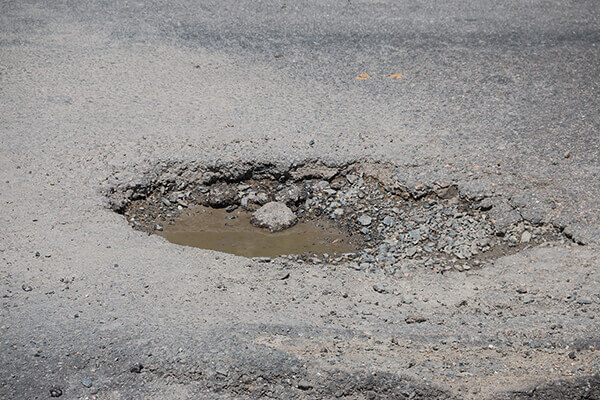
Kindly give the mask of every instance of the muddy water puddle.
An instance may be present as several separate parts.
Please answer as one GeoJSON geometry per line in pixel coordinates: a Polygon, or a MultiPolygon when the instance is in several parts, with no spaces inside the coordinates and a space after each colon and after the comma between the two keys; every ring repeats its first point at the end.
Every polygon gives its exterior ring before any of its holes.
{"type": "Polygon", "coordinates": [[[164,225],[164,230],[158,233],[169,241],[176,244],[224,252],[247,257],[273,257],[292,254],[339,255],[345,253],[352,253],[358,251],[359,247],[350,235],[341,231],[333,224],[326,221],[301,221],[296,225],[284,231],[273,233],[250,224],[251,213],[238,209],[228,213],[223,209],[217,209],[201,206],[197,206],[189,209],[184,213],[174,223],[164,225]]]}

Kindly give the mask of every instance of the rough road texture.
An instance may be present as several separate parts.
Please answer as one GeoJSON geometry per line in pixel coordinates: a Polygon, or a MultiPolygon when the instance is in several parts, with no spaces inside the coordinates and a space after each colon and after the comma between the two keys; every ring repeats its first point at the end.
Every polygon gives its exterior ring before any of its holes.
{"type": "Polygon", "coordinates": [[[301,2],[185,1],[171,2],[11,1],[0,4],[0,215],[3,230],[0,236],[0,398],[48,398],[52,388],[60,388],[63,398],[330,398],[598,398],[600,214],[599,117],[600,34],[598,1],[560,2],[376,2],[372,1],[301,2]],[[120,171],[123,180],[136,179],[144,167],[172,161],[217,164],[228,161],[290,163],[312,158],[335,163],[367,158],[390,162],[398,168],[390,180],[419,192],[439,183],[456,185],[461,195],[492,197],[500,214],[558,226],[575,241],[530,249],[469,273],[432,274],[411,269],[400,279],[339,267],[254,262],[240,257],[174,246],[155,236],[132,230],[121,216],[108,209],[100,188],[120,171]],[[290,270],[288,279],[280,280],[282,269],[290,270]]]}

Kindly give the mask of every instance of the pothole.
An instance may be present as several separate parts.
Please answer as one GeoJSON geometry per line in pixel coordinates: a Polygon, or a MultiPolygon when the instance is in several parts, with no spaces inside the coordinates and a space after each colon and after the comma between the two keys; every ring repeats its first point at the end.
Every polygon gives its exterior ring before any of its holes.
{"type": "Polygon", "coordinates": [[[393,266],[404,261],[413,261],[423,266],[445,270],[452,268],[463,270],[478,266],[483,261],[505,255],[552,240],[563,239],[562,234],[550,225],[535,225],[521,219],[516,220],[511,226],[500,229],[487,212],[494,204],[486,198],[476,200],[462,198],[454,185],[442,185],[429,189],[420,188],[416,194],[393,182],[390,167],[367,168],[359,163],[335,168],[316,163],[291,166],[287,168],[247,164],[220,168],[159,166],[141,180],[115,185],[110,190],[112,208],[123,214],[135,229],[163,236],[173,243],[215,250],[250,257],[269,257],[284,256],[296,261],[315,263],[338,263],[354,261],[357,268],[370,268],[374,266],[393,266]],[[297,219],[297,225],[280,232],[273,232],[253,226],[250,222],[252,213],[271,201],[285,204],[297,219]]]}

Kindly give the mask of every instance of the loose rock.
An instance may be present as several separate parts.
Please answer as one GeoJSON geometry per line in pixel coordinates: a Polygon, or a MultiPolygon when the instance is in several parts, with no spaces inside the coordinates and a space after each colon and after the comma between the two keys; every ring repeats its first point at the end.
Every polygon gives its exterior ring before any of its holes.
{"type": "Polygon", "coordinates": [[[282,231],[296,224],[297,218],[295,214],[282,202],[270,202],[263,206],[252,215],[251,222],[254,225],[259,227],[268,229],[272,232],[282,231]]]}

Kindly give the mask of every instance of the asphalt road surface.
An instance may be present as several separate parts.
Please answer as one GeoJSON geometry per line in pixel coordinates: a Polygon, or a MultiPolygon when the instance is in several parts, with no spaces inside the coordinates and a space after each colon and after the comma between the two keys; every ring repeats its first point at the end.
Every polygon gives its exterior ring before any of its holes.
{"type": "Polygon", "coordinates": [[[600,398],[600,280],[600,4],[596,1],[293,1],[225,1],[5,1],[0,4],[0,304],[0,399],[45,399],[53,395],[68,399],[299,398],[600,398]],[[464,198],[478,193],[497,200],[496,217],[518,214],[520,219],[557,228],[564,239],[497,258],[477,271],[442,274],[417,268],[396,279],[379,272],[275,261],[266,264],[227,254],[181,247],[132,229],[124,218],[108,208],[104,188],[116,181],[133,182],[149,171],[167,165],[237,165],[241,163],[286,164],[315,159],[332,165],[368,159],[393,165],[397,182],[407,188],[432,187],[437,181],[455,185],[464,198]],[[372,290],[382,280],[396,289],[385,293],[372,290]],[[405,323],[410,315],[425,316],[424,323],[405,323]],[[277,279],[282,269],[291,272],[287,280],[277,279]]]}

